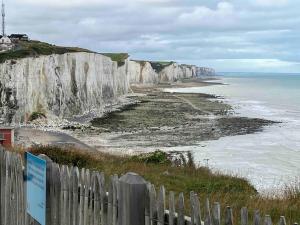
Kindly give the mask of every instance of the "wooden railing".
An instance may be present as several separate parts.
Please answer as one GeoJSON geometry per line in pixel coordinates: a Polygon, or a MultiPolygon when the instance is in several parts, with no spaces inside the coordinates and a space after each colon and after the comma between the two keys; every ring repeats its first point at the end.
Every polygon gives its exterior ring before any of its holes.
{"type": "MultiPolygon", "coordinates": [[[[170,191],[168,197],[166,197],[166,192],[163,186],[156,192],[156,188],[137,174],[129,173],[120,178],[116,175],[112,176],[106,181],[103,173],[63,165],[61,166],[53,162],[45,156],[40,156],[47,160],[47,194],[46,217],[46,225],[164,225],[198,225],[202,224],[207,225],[233,225],[233,213],[230,207],[226,208],[225,218],[221,219],[221,208],[219,203],[215,203],[211,206],[208,199],[203,207],[200,208],[200,203],[197,194],[193,192],[190,193],[190,211],[189,216],[186,216],[184,194],[180,193],[177,199],[174,192],[170,191]],[[166,201],[168,201],[168,208],[166,208],[166,201]]],[[[26,182],[22,157],[18,154],[5,151],[0,148],[0,225],[34,225],[38,223],[31,218],[26,212],[26,182]]],[[[261,217],[258,211],[254,212],[253,219],[253,223],[248,221],[248,212],[246,208],[241,208],[241,221],[235,221],[235,224],[248,225],[273,225],[270,216],[261,217]]],[[[280,221],[280,225],[286,225],[285,218],[281,216],[280,221]]]]}

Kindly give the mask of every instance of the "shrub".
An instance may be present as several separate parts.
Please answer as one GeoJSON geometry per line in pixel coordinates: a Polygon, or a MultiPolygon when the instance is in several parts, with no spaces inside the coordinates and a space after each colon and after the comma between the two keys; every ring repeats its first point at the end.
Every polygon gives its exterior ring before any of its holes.
{"type": "Polygon", "coordinates": [[[133,156],[132,159],[133,161],[137,161],[146,163],[159,164],[170,164],[171,162],[171,160],[169,158],[167,153],[162,151],[157,150],[157,151],[145,154],[142,154],[137,156],[133,156]]]}
{"type": "Polygon", "coordinates": [[[33,121],[38,119],[41,118],[46,118],[46,115],[44,113],[40,112],[34,112],[30,115],[29,120],[29,121],[33,121]]]}

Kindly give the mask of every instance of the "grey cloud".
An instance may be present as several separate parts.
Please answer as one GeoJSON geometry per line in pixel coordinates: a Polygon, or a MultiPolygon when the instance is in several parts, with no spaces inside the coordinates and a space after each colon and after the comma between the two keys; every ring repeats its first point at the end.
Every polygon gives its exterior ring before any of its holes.
{"type": "Polygon", "coordinates": [[[8,32],[13,33],[17,32],[28,33],[32,38],[68,46],[74,45],[87,48],[101,52],[129,52],[132,58],[136,58],[156,60],[176,60],[181,62],[201,65],[207,63],[207,65],[215,66],[217,70],[235,70],[239,69],[244,71],[266,69],[284,72],[300,72],[299,60],[300,48],[299,40],[300,32],[300,5],[291,0],[174,0],[65,0],[12,0],[7,3],[7,10],[8,32]],[[267,66],[265,68],[260,65],[265,62],[267,66]]]}

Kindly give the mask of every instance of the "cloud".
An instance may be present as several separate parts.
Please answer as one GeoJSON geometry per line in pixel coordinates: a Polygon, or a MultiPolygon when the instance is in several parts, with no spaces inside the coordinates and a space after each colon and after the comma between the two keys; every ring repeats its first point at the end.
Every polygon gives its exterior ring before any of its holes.
{"type": "Polygon", "coordinates": [[[288,5],[289,1],[290,0],[253,0],[253,3],[258,6],[267,7],[277,7],[284,6],[288,5]]]}
{"type": "Polygon", "coordinates": [[[244,71],[259,70],[293,71],[300,70],[298,63],[300,56],[300,16],[299,12],[300,6],[296,1],[284,0],[179,0],[55,0],[6,0],[8,33],[28,33],[32,39],[38,39],[60,45],[79,46],[101,52],[129,52],[132,58],[139,59],[162,60],[174,60],[185,63],[213,66],[218,70],[236,70],[240,69],[244,71]]]}
{"type": "Polygon", "coordinates": [[[202,6],[196,7],[190,12],[185,12],[180,15],[178,19],[180,25],[188,26],[207,27],[209,28],[214,27],[224,27],[234,25],[236,21],[234,6],[228,2],[219,2],[215,10],[207,7],[202,6]]]}

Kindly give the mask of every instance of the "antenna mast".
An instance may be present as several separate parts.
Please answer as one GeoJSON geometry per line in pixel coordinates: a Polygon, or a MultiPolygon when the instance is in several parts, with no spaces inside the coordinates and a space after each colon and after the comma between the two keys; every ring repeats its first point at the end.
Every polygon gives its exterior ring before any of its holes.
{"type": "Polygon", "coordinates": [[[3,38],[5,35],[5,5],[3,1],[3,0],[2,1],[2,32],[3,38]]]}

